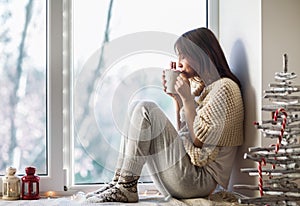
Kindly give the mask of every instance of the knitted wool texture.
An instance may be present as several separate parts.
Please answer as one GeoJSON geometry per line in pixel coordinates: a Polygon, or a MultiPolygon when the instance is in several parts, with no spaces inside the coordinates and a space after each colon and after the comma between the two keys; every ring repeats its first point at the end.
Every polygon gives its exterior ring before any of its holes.
{"type": "Polygon", "coordinates": [[[196,147],[193,144],[188,138],[186,138],[182,141],[184,142],[184,147],[186,151],[190,157],[192,164],[196,165],[197,166],[202,167],[209,163],[209,162],[213,161],[217,158],[219,151],[219,147],[214,147],[216,146],[209,147],[203,146],[202,148],[196,147]]]}
{"type": "Polygon", "coordinates": [[[243,132],[244,110],[242,98],[240,90],[237,84],[229,78],[222,78],[207,86],[201,94],[197,103],[198,105],[196,109],[197,113],[194,122],[194,132],[196,136],[205,145],[201,148],[195,147],[191,141],[187,138],[183,139],[185,149],[189,155],[193,164],[201,167],[207,164],[207,163],[216,159],[218,155],[219,147],[224,146],[240,146],[243,142],[243,132]]]}

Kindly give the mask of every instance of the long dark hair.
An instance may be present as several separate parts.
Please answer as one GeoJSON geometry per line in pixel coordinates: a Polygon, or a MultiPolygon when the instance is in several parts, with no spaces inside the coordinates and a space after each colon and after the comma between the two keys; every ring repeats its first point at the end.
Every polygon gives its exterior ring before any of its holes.
{"type": "Polygon", "coordinates": [[[231,71],[228,64],[223,51],[217,39],[211,30],[206,28],[202,27],[187,32],[181,35],[176,42],[174,46],[177,53],[187,59],[191,66],[198,74],[201,79],[203,79],[204,83],[208,84],[220,78],[225,77],[229,78],[238,84],[239,87],[241,87],[240,81],[238,79],[231,71]]]}

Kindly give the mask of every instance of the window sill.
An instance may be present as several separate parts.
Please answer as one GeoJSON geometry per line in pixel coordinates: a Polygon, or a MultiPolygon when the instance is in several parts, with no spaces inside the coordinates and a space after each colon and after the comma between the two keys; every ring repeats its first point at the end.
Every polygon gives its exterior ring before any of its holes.
{"type": "MultiPolygon", "coordinates": [[[[61,197],[67,197],[75,195],[79,192],[88,193],[96,190],[105,185],[103,184],[96,184],[92,185],[86,185],[74,186],[70,187],[67,191],[41,191],[40,194],[42,198],[46,198],[50,197],[54,198],[61,197]]],[[[157,195],[157,196],[161,195],[154,184],[155,183],[139,183],[138,186],[139,195],[148,195],[153,196],[157,195]]]]}
{"type": "MultiPolygon", "coordinates": [[[[98,189],[104,185],[105,184],[95,184],[93,185],[86,185],[74,186],[70,187],[68,191],[64,192],[60,192],[57,194],[63,193],[61,194],[68,193],[72,192],[72,195],[77,193],[78,192],[82,192],[86,193],[94,191],[98,189]]],[[[150,194],[157,193],[155,194],[159,193],[154,183],[140,183],[139,182],[138,187],[139,194],[143,194],[152,193],[150,194]]]]}

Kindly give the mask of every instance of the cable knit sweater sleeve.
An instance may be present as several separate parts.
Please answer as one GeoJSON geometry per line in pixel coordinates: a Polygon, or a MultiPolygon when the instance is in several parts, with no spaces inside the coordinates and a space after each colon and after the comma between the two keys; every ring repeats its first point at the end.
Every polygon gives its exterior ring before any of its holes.
{"type": "Polygon", "coordinates": [[[204,143],[202,148],[195,147],[188,135],[188,129],[182,129],[187,132],[181,133],[183,138],[184,148],[190,157],[193,164],[201,167],[216,159],[218,155],[220,146],[234,146],[241,145],[243,141],[243,121],[244,115],[243,104],[240,90],[236,83],[227,78],[223,78],[208,86],[202,93],[199,99],[196,110],[197,114],[194,121],[194,130],[196,137],[204,143]]]}
{"type": "Polygon", "coordinates": [[[196,137],[205,144],[219,146],[237,146],[243,144],[243,123],[244,115],[243,104],[240,90],[236,83],[227,78],[223,78],[206,87],[208,88],[200,99],[199,104],[196,110],[197,114],[194,121],[194,130],[196,137]]]}

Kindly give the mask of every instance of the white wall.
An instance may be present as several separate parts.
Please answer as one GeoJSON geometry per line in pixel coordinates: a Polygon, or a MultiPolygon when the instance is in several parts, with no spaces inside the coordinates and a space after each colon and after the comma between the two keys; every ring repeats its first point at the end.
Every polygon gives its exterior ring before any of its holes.
{"type": "Polygon", "coordinates": [[[261,11],[260,0],[227,0],[225,1],[220,1],[219,10],[220,8],[219,23],[219,35],[220,41],[231,68],[241,81],[243,89],[242,89],[245,106],[245,141],[243,146],[239,148],[236,158],[236,163],[232,173],[231,184],[243,183],[252,184],[257,180],[254,178],[249,178],[248,174],[241,173],[239,168],[250,167],[254,167],[253,162],[243,159],[243,156],[250,146],[260,145],[260,139],[257,131],[253,125],[252,122],[261,118],[259,109],[261,106],[262,71],[261,28],[261,11]]]}
{"type": "MultiPolygon", "coordinates": [[[[259,121],[264,117],[261,111],[263,91],[274,78],[275,71],[282,71],[282,57],[283,53],[288,53],[290,71],[297,72],[300,76],[300,60],[299,56],[300,52],[300,0],[227,0],[225,1],[219,1],[219,37],[230,65],[234,72],[240,78],[243,88],[243,93],[246,111],[245,114],[245,143],[239,150],[236,160],[236,164],[232,176],[230,190],[233,184],[258,184],[256,179],[240,172],[240,168],[251,167],[256,167],[256,163],[243,159],[243,154],[248,151],[248,147],[257,146],[268,145],[268,142],[261,138],[260,132],[253,127],[253,121],[259,121]]],[[[255,193],[246,190],[244,191],[237,191],[248,195],[255,195],[255,193]]]]}
{"type": "MultiPolygon", "coordinates": [[[[263,90],[268,89],[268,84],[274,81],[274,73],[277,72],[283,71],[283,59],[282,57],[284,53],[288,53],[288,72],[297,72],[298,78],[294,81],[298,84],[300,84],[300,14],[300,0],[262,0],[262,7],[263,11],[262,16],[262,24],[263,28],[262,37],[262,53],[263,57],[262,61],[263,71],[262,76],[263,81],[262,84],[263,90]]],[[[273,140],[267,139],[263,139],[262,145],[269,145],[275,141],[273,140]]],[[[270,118],[270,114],[263,112],[263,118],[270,118]]],[[[268,102],[265,99],[264,102],[268,102]]]]}

